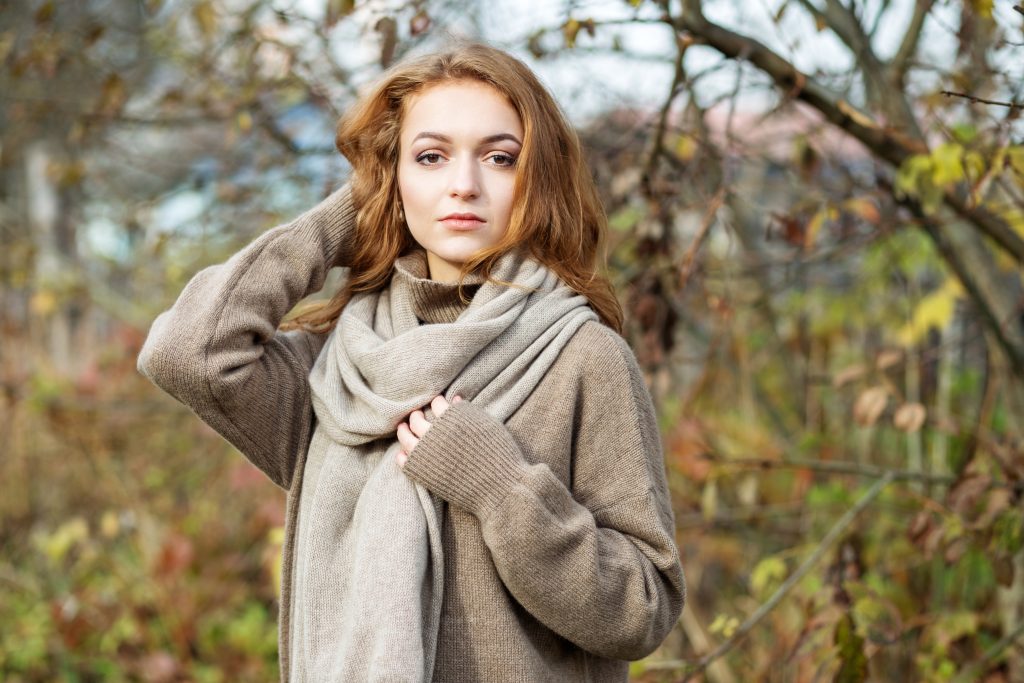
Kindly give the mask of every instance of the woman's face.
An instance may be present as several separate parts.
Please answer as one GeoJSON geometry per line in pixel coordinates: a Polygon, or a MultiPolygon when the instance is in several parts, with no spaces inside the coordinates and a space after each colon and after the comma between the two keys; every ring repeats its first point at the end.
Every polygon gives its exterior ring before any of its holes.
{"type": "Polygon", "coordinates": [[[407,224],[413,237],[426,250],[431,279],[451,282],[457,280],[459,268],[473,253],[497,243],[507,231],[512,207],[516,160],[521,151],[524,134],[520,117],[505,97],[491,86],[477,81],[463,80],[435,84],[407,99],[400,135],[399,188],[407,224]]]}

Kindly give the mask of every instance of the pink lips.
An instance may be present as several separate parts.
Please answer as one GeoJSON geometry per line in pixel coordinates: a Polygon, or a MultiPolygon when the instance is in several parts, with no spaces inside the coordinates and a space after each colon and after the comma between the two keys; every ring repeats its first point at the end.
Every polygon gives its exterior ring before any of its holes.
{"type": "Polygon", "coordinates": [[[485,223],[484,219],[472,213],[451,213],[440,220],[449,229],[460,231],[464,231],[476,229],[485,223]]]}

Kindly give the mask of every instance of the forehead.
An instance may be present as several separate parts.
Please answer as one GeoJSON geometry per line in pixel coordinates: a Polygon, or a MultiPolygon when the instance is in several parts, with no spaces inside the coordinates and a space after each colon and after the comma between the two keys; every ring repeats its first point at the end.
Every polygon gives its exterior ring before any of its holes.
{"type": "Polygon", "coordinates": [[[401,135],[403,142],[424,131],[443,133],[451,137],[484,137],[499,133],[511,133],[522,139],[522,123],[518,114],[505,95],[493,87],[483,82],[471,80],[447,81],[429,86],[406,99],[402,121],[401,135]]]}

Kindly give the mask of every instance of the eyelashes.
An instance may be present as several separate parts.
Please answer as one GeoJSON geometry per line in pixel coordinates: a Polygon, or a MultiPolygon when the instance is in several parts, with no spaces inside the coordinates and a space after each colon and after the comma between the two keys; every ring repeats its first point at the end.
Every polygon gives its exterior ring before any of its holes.
{"type": "MultiPolygon", "coordinates": [[[[485,160],[493,160],[493,165],[500,168],[511,168],[515,166],[517,160],[516,156],[508,153],[498,152],[485,157],[485,160]]],[[[428,167],[440,165],[441,161],[444,157],[441,153],[428,151],[418,154],[415,158],[416,163],[428,167]]]]}

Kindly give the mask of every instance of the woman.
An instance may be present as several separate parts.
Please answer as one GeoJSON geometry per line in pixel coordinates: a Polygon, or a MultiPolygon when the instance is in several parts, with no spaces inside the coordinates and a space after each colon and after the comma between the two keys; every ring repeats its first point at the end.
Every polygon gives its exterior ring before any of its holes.
{"type": "Polygon", "coordinates": [[[225,263],[205,269],[190,281],[172,308],[157,318],[138,360],[140,372],[195,411],[288,493],[279,637],[282,681],[621,681],[627,679],[627,661],[650,654],[672,629],[682,608],[685,592],[655,415],[634,356],[619,333],[622,315],[608,281],[594,270],[606,223],[575,135],[546,90],[524,64],[497,49],[473,43],[395,66],[338,124],[337,146],[353,165],[353,180],[294,221],[268,231],[225,263]],[[349,267],[347,282],[332,300],[279,325],[298,300],[320,289],[331,266],[349,267]]]}

